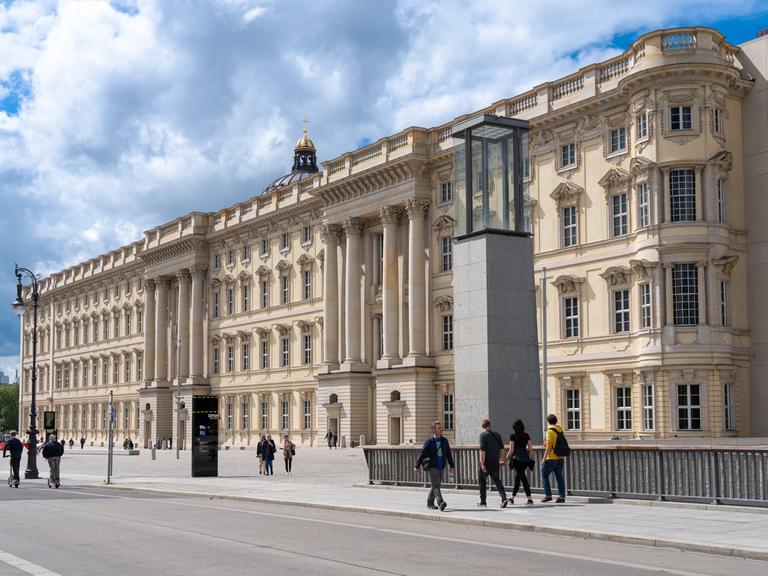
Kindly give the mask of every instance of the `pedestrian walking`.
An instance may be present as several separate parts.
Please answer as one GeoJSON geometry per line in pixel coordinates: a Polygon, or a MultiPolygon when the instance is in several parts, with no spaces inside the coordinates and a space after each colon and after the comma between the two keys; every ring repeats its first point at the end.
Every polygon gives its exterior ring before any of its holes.
{"type": "Polygon", "coordinates": [[[448,440],[442,436],[443,429],[440,421],[434,421],[431,427],[432,436],[425,441],[419,456],[415,464],[414,471],[418,471],[420,467],[429,474],[431,488],[427,500],[427,508],[445,510],[447,505],[443,498],[441,491],[442,473],[447,464],[453,473],[455,466],[448,440]]]}
{"type": "Polygon", "coordinates": [[[80,442],[81,450],[83,450],[86,442],[86,438],[85,437],[81,437],[80,442]]]}
{"type": "MultiPolygon", "coordinates": [[[[549,503],[552,499],[552,490],[550,482],[550,475],[554,473],[558,488],[558,497],[555,503],[561,503],[565,502],[566,493],[565,482],[563,472],[564,459],[567,454],[558,454],[555,448],[559,438],[565,439],[562,428],[557,424],[558,420],[556,415],[552,414],[547,416],[548,427],[545,437],[545,452],[541,466],[542,480],[545,496],[541,501],[549,503]]],[[[565,446],[567,449],[567,441],[565,446]]]]}
{"type": "Polygon", "coordinates": [[[265,475],[274,475],[273,464],[274,456],[276,452],[276,448],[275,443],[270,434],[267,434],[263,446],[263,452],[265,471],[265,475]]]}
{"type": "Polygon", "coordinates": [[[55,485],[57,489],[60,484],[60,460],[64,450],[63,445],[58,443],[55,435],[51,435],[48,442],[44,445],[42,453],[43,458],[47,460],[50,470],[49,485],[55,485]]]}
{"type": "Polygon", "coordinates": [[[338,441],[338,437],[336,433],[333,433],[332,436],[332,440],[333,448],[336,449],[338,448],[337,441],[338,441]]]}
{"type": "Polygon", "coordinates": [[[508,502],[504,486],[500,478],[500,470],[506,461],[503,452],[504,444],[500,434],[492,430],[491,420],[485,419],[482,423],[483,432],[481,432],[479,439],[480,444],[479,459],[479,484],[480,500],[477,506],[486,507],[487,479],[490,476],[501,498],[500,508],[507,508],[508,502]]]}
{"type": "Polygon", "coordinates": [[[71,437],[68,442],[70,450],[73,449],[74,445],[74,441],[71,437]]]}
{"type": "Polygon", "coordinates": [[[11,430],[10,434],[11,438],[4,444],[3,453],[3,458],[6,458],[6,452],[10,452],[10,461],[14,483],[17,488],[20,482],[19,471],[23,450],[23,444],[17,437],[17,430],[11,430]]]}
{"type": "Polygon", "coordinates": [[[333,433],[329,429],[326,435],[325,434],[325,439],[327,442],[329,450],[331,450],[333,446],[332,447],[333,439],[333,433]]]}
{"type": "Polygon", "coordinates": [[[510,435],[510,442],[507,457],[510,467],[514,472],[515,476],[512,496],[509,500],[509,504],[514,504],[514,500],[519,490],[521,482],[527,499],[527,505],[533,505],[529,480],[527,475],[528,469],[533,470],[534,463],[532,443],[530,437],[526,431],[523,421],[519,419],[513,423],[514,433],[510,435]]]}
{"type": "Polygon", "coordinates": [[[257,456],[259,463],[259,473],[261,476],[264,472],[264,448],[266,437],[262,435],[257,446],[257,456]]]}
{"type": "Polygon", "coordinates": [[[284,435],[282,448],[284,457],[285,469],[286,475],[291,476],[292,474],[292,460],[295,453],[295,444],[289,440],[289,435],[284,435]]]}

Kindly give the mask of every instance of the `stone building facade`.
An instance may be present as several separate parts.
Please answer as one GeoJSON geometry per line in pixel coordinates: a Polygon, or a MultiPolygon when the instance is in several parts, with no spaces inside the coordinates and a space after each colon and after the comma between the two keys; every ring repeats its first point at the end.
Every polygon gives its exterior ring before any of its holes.
{"type": "MultiPolygon", "coordinates": [[[[220,443],[232,447],[253,445],[262,433],[287,434],[300,445],[318,445],[330,429],[348,444],[360,442],[397,444],[421,438],[435,419],[442,420],[450,437],[454,428],[452,278],[453,215],[451,123],[432,128],[411,128],[317,166],[315,146],[305,133],[296,146],[293,169],[255,197],[214,213],[191,213],[146,232],[142,240],[54,274],[42,281],[38,360],[38,410],[56,410],[61,434],[101,443],[106,437],[107,391],[114,391],[117,439],[177,438],[176,420],[190,436],[190,395],[214,394],[220,401],[220,443]],[[187,407],[177,414],[178,399],[187,407]]],[[[740,61],[741,52],[711,28],[689,28],[651,32],[637,39],[626,53],[477,111],[528,120],[531,125],[523,169],[538,278],[538,318],[547,318],[547,403],[575,437],[588,438],[750,435],[754,374],[750,378],[750,325],[759,309],[748,313],[747,228],[742,105],[754,84],[740,61]]],[[[27,423],[30,398],[31,322],[21,319],[22,412],[27,423]]]]}

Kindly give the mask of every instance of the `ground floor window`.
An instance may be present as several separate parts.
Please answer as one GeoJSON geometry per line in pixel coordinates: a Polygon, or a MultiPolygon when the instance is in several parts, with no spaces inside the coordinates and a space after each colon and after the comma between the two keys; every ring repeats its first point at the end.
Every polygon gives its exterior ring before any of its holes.
{"type": "Polygon", "coordinates": [[[289,401],[285,400],[281,402],[281,429],[285,431],[289,429],[289,401]]]}
{"type": "Polygon", "coordinates": [[[655,393],[653,385],[644,385],[642,389],[643,401],[643,429],[648,431],[655,429],[655,393]]]}
{"type": "Polygon", "coordinates": [[[311,430],[312,426],[312,404],[311,400],[304,400],[304,430],[311,430]]]}
{"type": "Polygon", "coordinates": [[[618,387],[616,390],[616,426],[617,430],[631,430],[632,426],[631,391],[631,387],[618,387]]]}
{"type": "Polygon", "coordinates": [[[443,426],[444,430],[448,431],[452,431],[454,427],[454,398],[452,394],[444,394],[443,397],[443,426]]]}
{"type": "Polygon", "coordinates": [[[565,393],[566,401],[566,428],[569,430],[581,430],[581,400],[580,389],[566,389],[565,393]]]}
{"type": "Polygon", "coordinates": [[[735,430],[734,406],[733,397],[733,383],[724,384],[724,396],[723,400],[724,414],[724,430],[735,430]]]}
{"type": "Polygon", "coordinates": [[[682,431],[693,431],[701,429],[701,396],[699,384],[678,384],[677,389],[678,403],[678,429],[682,431]]]}
{"type": "Polygon", "coordinates": [[[267,401],[262,401],[260,406],[261,410],[260,409],[261,415],[261,430],[269,430],[269,405],[267,401]]]}

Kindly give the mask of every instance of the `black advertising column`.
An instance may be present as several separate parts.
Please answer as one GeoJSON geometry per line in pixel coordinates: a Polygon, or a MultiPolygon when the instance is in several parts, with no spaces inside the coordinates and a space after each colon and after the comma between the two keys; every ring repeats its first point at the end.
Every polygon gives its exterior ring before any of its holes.
{"type": "Polygon", "coordinates": [[[191,477],[213,477],[218,476],[218,396],[192,396],[192,462],[191,477]]]}

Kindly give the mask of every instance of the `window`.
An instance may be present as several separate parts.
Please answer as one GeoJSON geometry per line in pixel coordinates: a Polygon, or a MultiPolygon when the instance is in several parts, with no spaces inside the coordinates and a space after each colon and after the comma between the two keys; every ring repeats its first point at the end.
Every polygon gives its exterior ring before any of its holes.
{"type": "Polygon", "coordinates": [[[678,429],[683,431],[701,430],[701,411],[700,384],[677,384],[678,400],[678,429]]]}
{"type": "Polygon", "coordinates": [[[65,348],[69,348],[70,346],[70,337],[71,331],[68,325],[65,329],[65,348]]]}
{"type": "Polygon", "coordinates": [[[564,337],[567,338],[579,337],[579,302],[578,297],[572,296],[574,297],[567,297],[563,299],[564,315],[564,337]]]}
{"type": "Polygon", "coordinates": [[[88,386],[89,373],[88,370],[88,366],[87,362],[83,362],[82,381],[83,388],[88,386]]]}
{"type": "MultiPolygon", "coordinates": [[[[82,327],[82,338],[83,344],[88,344],[89,334],[89,327],[88,322],[87,320],[83,320],[82,327]]],[[[44,339],[42,343],[43,345],[43,350],[44,348],[45,340],[44,342],[44,339]]]]}
{"type": "Polygon", "coordinates": [[[726,219],[727,209],[725,184],[722,178],[718,178],[716,183],[717,201],[717,205],[718,223],[726,223],[726,219]]]}
{"type": "Polygon", "coordinates": [[[270,244],[269,239],[265,239],[267,238],[261,240],[261,256],[265,256],[269,255],[270,244]]]}
{"type": "Polygon", "coordinates": [[[723,130],[723,113],[721,109],[714,109],[713,122],[713,128],[715,134],[722,134],[723,130]]]}
{"type": "Polygon", "coordinates": [[[124,382],[129,383],[127,382],[131,382],[131,364],[130,360],[128,356],[126,356],[123,363],[124,367],[124,382]]]}
{"type": "Polygon", "coordinates": [[[577,215],[575,206],[571,206],[562,208],[563,244],[564,247],[576,245],[577,241],[577,215]]]}
{"type": "Polygon", "coordinates": [[[627,194],[619,194],[612,197],[612,232],[614,237],[622,236],[627,234],[628,224],[627,201],[627,194]]]}
{"type": "Polygon", "coordinates": [[[261,369],[269,369],[269,344],[268,340],[264,339],[261,342],[261,369]]]}
{"type": "Polygon", "coordinates": [[[250,256],[251,250],[249,245],[244,245],[242,248],[242,256],[241,261],[246,262],[250,260],[250,256]]]}
{"type": "Polygon", "coordinates": [[[242,402],[241,407],[241,424],[243,430],[249,430],[249,404],[247,400],[242,402]]]}
{"type": "Polygon", "coordinates": [[[672,131],[683,130],[692,130],[692,110],[691,106],[674,106],[670,108],[670,128],[672,131]]]}
{"type": "Polygon", "coordinates": [[[576,147],[575,143],[569,143],[561,146],[561,168],[573,166],[576,164],[576,147]]]}
{"type": "Polygon", "coordinates": [[[308,225],[303,227],[302,232],[302,244],[309,244],[312,242],[313,234],[312,225],[308,225]]]}
{"type": "Polygon", "coordinates": [[[78,365],[74,365],[73,368],[73,387],[78,387],[79,385],[79,369],[78,365]]]}
{"type": "Polygon", "coordinates": [[[115,314],[113,322],[113,332],[114,338],[119,338],[120,334],[120,317],[116,314],[115,314]]]}
{"type": "Polygon", "coordinates": [[[685,221],[695,221],[696,217],[695,177],[693,169],[679,169],[670,171],[670,210],[672,222],[685,221]]]}
{"type": "Polygon", "coordinates": [[[452,236],[440,236],[441,258],[441,271],[446,272],[452,270],[452,236]]]}
{"type": "Polygon", "coordinates": [[[655,426],[655,391],[653,385],[643,385],[642,389],[643,413],[643,429],[647,431],[654,430],[655,426]]]}
{"type": "Polygon", "coordinates": [[[566,403],[566,426],[567,430],[573,430],[577,431],[581,429],[581,406],[580,389],[565,389],[566,403]]]}
{"type": "Polygon", "coordinates": [[[452,394],[444,394],[443,397],[443,426],[444,430],[448,431],[452,431],[454,427],[454,399],[452,394]]]}
{"type": "Polygon", "coordinates": [[[308,365],[312,364],[312,334],[302,334],[303,354],[303,364],[308,365]]]}
{"type": "Polygon", "coordinates": [[[235,261],[235,253],[234,249],[229,249],[227,253],[227,263],[229,266],[234,265],[235,261]]]}
{"type": "Polygon", "coordinates": [[[109,289],[107,288],[105,288],[103,292],[103,299],[104,303],[108,303],[109,299],[109,289]]]}
{"type": "Polygon", "coordinates": [[[226,350],[227,356],[227,372],[231,373],[234,372],[234,345],[228,345],[226,350]]]}
{"type": "Polygon", "coordinates": [[[288,337],[282,337],[281,340],[281,366],[285,367],[289,366],[290,362],[290,341],[288,337]]]}
{"type": "Polygon", "coordinates": [[[312,285],[313,275],[311,270],[305,270],[303,273],[303,299],[308,300],[312,298],[312,285]]]}
{"type": "Polygon", "coordinates": [[[220,255],[218,254],[214,254],[213,257],[213,268],[215,269],[219,269],[220,267],[220,255]]]}
{"type": "Polygon", "coordinates": [[[230,315],[234,314],[234,291],[232,288],[228,288],[226,292],[227,298],[227,314],[230,315]]]}
{"type": "Polygon", "coordinates": [[[441,204],[448,203],[452,201],[452,183],[449,181],[440,183],[440,192],[439,196],[441,204]]]}
{"type": "Polygon", "coordinates": [[[304,410],[304,430],[311,430],[312,426],[312,400],[304,400],[303,404],[304,410]]]}
{"type": "MultiPolygon", "coordinates": [[[[92,329],[94,342],[97,342],[99,339],[99,324],[98,319],[94,317],[92,321],[92,329]]],[[[58,343],[57,346],[58,348],[58,343]]]]}
{"type": "Polygon", "coordinates": [[[636,188],[638,203],[638,226],[641,228],[646,227],[650,225],[650,217],[649,194],[647,181],[638,184],[636,188]]]}
{"type": "Polygon", "coordinates": [[[95,386],[99,385],[98,384],[98,363],[95,359],[91,364],[92,374],[92,384],[95,386]]]}
{"type": "Polygon", "coordinates": [[[616,390],[616,430],[632,430],[631,387],[618,387],[616,390]]]}
{"type": "Polygon", "coordinates": [[[453,350],[453,318],[452,314],[442,315],[442,350],[445,351],[453,350]]]}
{"type": "Polygon", "coordinates": [[[697,324],[699,320],[698,301],[698,282],[696,265],[693,263],[680,263],[673,266],[673,310],[674,324],[680,326],[697,324]]]}
{"type": "Polygon", "coordinates": [[[220,314],[220,294],[218,290],[214,290],[212,294],[213,298],[213,318],[219,318],[220,314]]]}
{"type": "Polygon", "coordinates": [[[261,308],[267,308],[269,305],[269,284],[268,280],[261,280],[261,308]]]}
{"type": "Polygon", "coordinates": [[[228,400],[226,403],[226,424],[228,432],[233,430],[233,407],[232,402],[228,400]]]}
{"type": "Polygon", "coordinates": [[[730,324],[729,311],[729,282],[722,279],[719,283],[719,292],[720,314],[721,325],[726,326],[730,324]]]}
{"type": "Polygon", "coordinates": [[[609,149],[611,154],[623,151],[626,151],[627,147],[626,128],[621,126],[620,128],[614,129],[610,131],[610,144],[609,149]]]}
{"type": "Polygon", "coordinates": [[[723,392],[724,391],[723,405],[724,411],[724,429],[727,430],[735,430],[735,428],[733,394],[733,383],[724,384],[723,392]]]}
{"type": "Polygon", "coordinates": [[[640,140],[648,138],[648,128],[647,115],[644,113],[636,116],[636,122],[637,132],[636,136],[637,140],[640,140]]]}
{"type": "Polygon", "coordinates": [[[249,311],[249,286],[250,285],[246,284],[241,287],[242,312],[246,312],[249,311]]]}
{"type": "Polygon", "coordinates": [[[241,367],[242,371],[249,371],[250,367],[249,358],[249,343],[245,342],[241,346],[241,367]]]}
{"type": "Polygon", "coordinates": [[[289,403],[286,399],[281,402],[281,429],[285,431],[289,429],[289,403]]]}
{"type": "Polygon", "coordinates": [[[143,311],[140,309],[136,311],[136,313],[137,333],[140,333],[139,334],[143,332],[143,311]]]}
{"type": "Polygon", "coordinates": [[[102,364],[102,377],[101,384],[103,385],[107,385],[108,383],[108,364],[106,359],[102,359],[101,366],[102,364]]]}
{"type": "Polygon", "coordinates": [[[641,328],[649,328],[652,326],[651,305],[651,292],[649,283],[643,283],[639,285],[640,297],[640,319],[641,328]]]}
{"type": "Polygon", "coordinates": [[[213,374],[219,374],[220,370],[220,350],[218,346],[214,346],[212,352],[213,352],[212,371],[213,374]]]}
{"type": "Polygon", "coordinates": [[[624,290],[618,290],[614,291],[614,332],[619,333],[630,332],[630,312],[629,289],[624,290]]]}
{"type": "Polygon", "coordinates": [[[269,405],[267,401],[260,402],[261,420],[261,430],[269,430],[269,405]]]}
{"type": "Polygon", "coordinates": [[[130,337],[131,333],[131,313],[128,309],[125,313],[125,335],[130,337]]]}
{"type": "Polygon", "coordinates": [[[281,276],[281,300],[282,304],[288,304],[290,301],[290,279],[287,273],[281,276]]]}
{"type": "Polygon", "coordinates": [[[55,371],[55,383],[56,389],[60,389],[62,386],[62,371],[60,367],[57,367],[55,371]]]}
{"type": "Polygon", "coordinates": [[[117,357],[112,357],[111,363],[112,361],[113,375],[113,384],[117,384],[119,381],[119,358],[117,357]]]}
{"type": "Polygon", "coordinates": [[[141,353],[138,353],[136,359],[136,365],[135,370],[137,377],[137,381],[141,383],[143,376],[143,357],[141,353]]]}
{"type": "Polygon", "coordinates": [[[288,250],[290,247],[290,233],[282,233],[281,238],[281,242],[280,249],[283,250],[288,250]]]}

